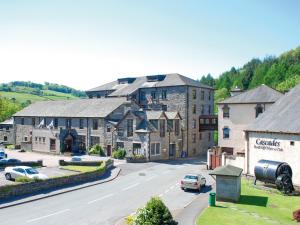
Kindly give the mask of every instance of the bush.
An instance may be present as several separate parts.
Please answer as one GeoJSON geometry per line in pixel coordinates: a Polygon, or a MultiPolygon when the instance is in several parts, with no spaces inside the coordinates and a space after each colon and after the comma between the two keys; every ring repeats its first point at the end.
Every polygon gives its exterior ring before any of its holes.
{"type": "Polygon", "coordinates": [[[101,145],[97,144],[93,146],[92,146],[88,152],[90,154],[96,154],[101,156],[105,156],[105,154],[103,149],[101,145]]]}
{"type": "Polygon", "coordinates": [[[126,155],[126,151],[123,149],[120,149],[113,151],[112,156],[113,158],[118,159],[124,159],[124,158],[126,155]]]}
{"type": "Polygon", "coordinates": [[[300,209],[299,209],[293,212],[293,218],[295,221],[300,222],[300,209]]]}
{"type": "Polygon", "coordinates": [[[13,145],[7,145],[7,147],[5,148],[10,149],[15,149],[15,146],[13,145]]]}
{"type": "Polygon", "coordinates": [[[14,180],[17,182],[24,183],[33,182],[37,182],[42,180],[36,177],[35,178],[31,178],[24,176],[19,176],[21,177],[18,177],[14,180]]]}
{"type": "Polygon", "coordinates": [[[137,155],[133,155],[132,158],[135,159],[140,160],[138,159],[142,160],[140,159],[146,159],[145,155],[141,154],[135,154],[137,155]]]}
{"type": "Polygon", "coordinates": [[[137,215],[135,219],[133,224],[138,225],[176,225],[178,224],[173,218],[169,210],[165,205],[160,198],[156,197],[152,197],[145,207],[138,210],[137,215]]]}

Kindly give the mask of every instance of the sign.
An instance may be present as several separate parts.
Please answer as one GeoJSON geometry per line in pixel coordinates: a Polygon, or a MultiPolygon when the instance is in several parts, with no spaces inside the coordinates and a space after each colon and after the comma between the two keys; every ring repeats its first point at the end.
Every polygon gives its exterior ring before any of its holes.
{"type": "Polygon", "coordinates": [[[276,139],[269,140],[263,139],[257,138],[259,139],[256,139],[254,146],[254,148],[264,150],[280,151],[284,151],[283,150],[280,145],[280,141],[279,141],[276,139]]]}

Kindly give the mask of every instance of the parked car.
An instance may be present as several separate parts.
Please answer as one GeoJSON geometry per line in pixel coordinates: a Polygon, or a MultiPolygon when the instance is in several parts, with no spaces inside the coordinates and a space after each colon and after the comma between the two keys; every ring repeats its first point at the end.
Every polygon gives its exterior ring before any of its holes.
{"type": "Polygon", "coordinates": [[[25,166],[17,166],[13,167],[6,167],[5,170],[5,178],[8,180],[13,180],[17,178],[17,177],[26,176],[26,177],[34,179],[34,178],[41,179],[43,180],[49,178],[45,175],[40,173],[35,169],[31,167],[25,166]]]}
{"type": "Polygon", "coordinates": [[[7,154],[6,154],[4,149],[0,149],[0,159],[2,159],[7,158],[7,154]]]}
{"type": "Polygon", "coordinates": [[[190,189],[194,190],[198,190],[200,193],[202,186],[203,188],[206,184],[206,180],[205,177],[199,174],[187,174],[181,181],[181,189],[184,190],[190,189]]]}
{"type": "Polygon", "coordinates": [[[75,156],[71,158],[71,161],[74,162],[79,162],[83,160],[79,157],[77,156],[76,156],[75,156]]]}
{"type": "Polygon", "coordinates": [[[21,163],[21,160],[16,159],[12,158],[6,158],[4,159],[0,159],[0,163],[21,163]]]}

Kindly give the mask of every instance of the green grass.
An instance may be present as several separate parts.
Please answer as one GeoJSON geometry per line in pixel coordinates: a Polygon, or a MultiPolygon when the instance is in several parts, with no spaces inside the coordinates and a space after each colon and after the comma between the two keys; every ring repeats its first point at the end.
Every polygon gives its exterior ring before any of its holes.
{"type": "Polygon", "coordinates": [[[61,168],[68,170],[80,172],[92,172],[97,170],[101,170],[103,168],[103,164],[100,166],[72,166],[74,165],[62,166],[61,168]]]}
{"type": "Polygon", "coordinates": [[[77,99],[79,98],[70,94],[58,92],[50,90],[43,90],[44,97],[46,97],[52,100],[67,99],[77,99]]]}
{"type": "Polygon", "coordinates": [[[300,197],[296,196],[285,196],[276,191],[267,191],[258,189],[253,187],[253,181],[244,179],[242,181],[242,193],[240,201],[236,204],[232,203],[217,202],[217,207],[210,207],[204,210],[202,214],[197,217],[197,225],[241,225],[263,225],[278,224],[287,225],[298,224],[292,220],[292,212],[295,210],[300,208],[300,197]]]}

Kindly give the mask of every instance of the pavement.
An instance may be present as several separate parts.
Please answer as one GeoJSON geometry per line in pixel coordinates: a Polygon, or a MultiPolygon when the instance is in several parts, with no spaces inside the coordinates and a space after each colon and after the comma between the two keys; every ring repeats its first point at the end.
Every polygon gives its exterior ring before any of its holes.
{"type": "Polygon", "coordinates": [[[195,159],[188,159],[186,160],[180,160],[156,163],[120,164],[118,169],[122,169],[120,175],[115,180],[69,192],[9,207],[0,209],[1,225],[19,225],[23,224],[64,225],[114,225],[123,218],[135,212],[139,208],[143,206],[153,196],[159,196],[182,225],[194,225],[194,219],[201,209],[207,206],[209,188],[200,193],[196,192],[185,192],[180,189],[180,180],[185,174],[194,172],[201,173],[207,178],[207,185],[213,185],[214,181],[208,174],[205,164],[195,159]],[[189,217],[193,218],[188,221],[189,217]]]}

